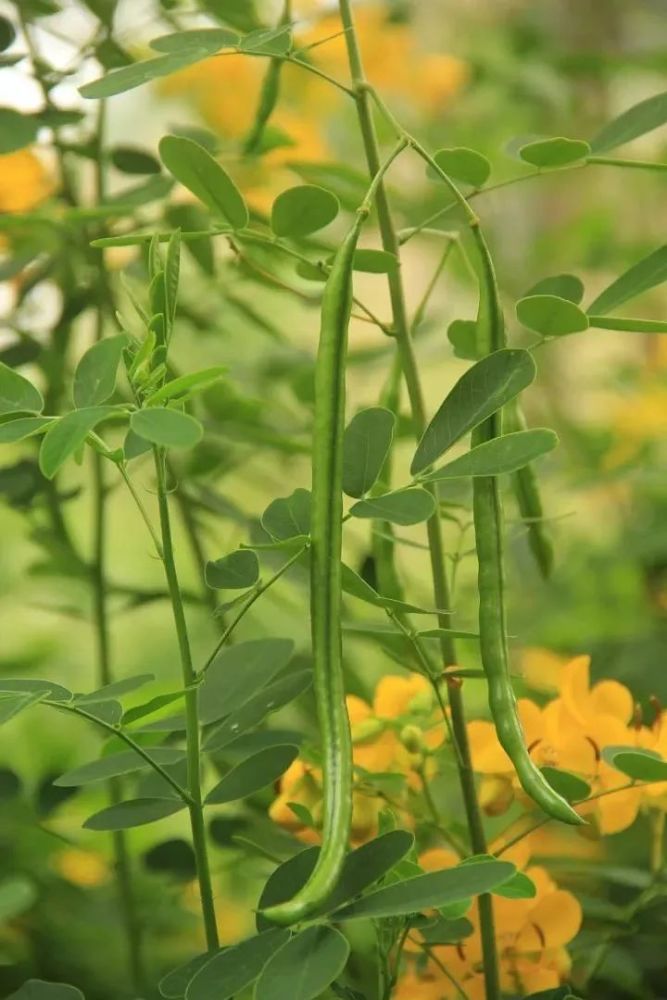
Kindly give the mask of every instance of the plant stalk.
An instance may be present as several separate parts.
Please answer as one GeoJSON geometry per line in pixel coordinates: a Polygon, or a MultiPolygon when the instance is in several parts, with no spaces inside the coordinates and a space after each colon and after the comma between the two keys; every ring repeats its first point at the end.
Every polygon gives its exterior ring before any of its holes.
{"type": "MultiPolygon", "coordinates": [[[[426,413],[416,359],[413,347],[402,279],[399,266],[387,273],[393,320],[393,331],[406,385],[416,433],[419,438],[426,425],[426,413]]],[[[350,0],[339,0],[340,12],[344,30],[359,124],[369,173],[374,177],[380,169],[380,152],[372,113],[369,86],[365,76],[350,0]]],[[[460,684],[448,687],[452,727],[460,755],[458,769],[473,854],[486,853],[487,847],[476,791],[460,684]]],[[[437,510],[427,523],[427,530],[435,606],[442,610],[438,615],[439,626],[446,628],[449,624],[449,596],[440,519],[437,510]]],[[[478,901],[487,1000],[500,1000],[498,963],[491,895],[482,895],[478,901]]],[[[383,248],[400,260],[400,247],[384,184],[380,183],[376,188],[375,199],[383,248]]],[[[457,664],[455,645],[451,636],[443,636],[440,641],[443,667],[457,664]]]]}
{"type": "Polygon", "coordinates": [[[171,603],[178,643],[185,697],[186,731],[186,745],[188,769],[188,789],[191,801],[189,807],[193,844],[207,947],[209,951],[215,950],[219,943],[204,820],[201,783],[200,746],[200,733],[196,677],[193,665],[187,626],[174,555],[166,478],[165,455],[155,447],[154,454],[157,483],[157,491],[164,567],[171,603]]]}

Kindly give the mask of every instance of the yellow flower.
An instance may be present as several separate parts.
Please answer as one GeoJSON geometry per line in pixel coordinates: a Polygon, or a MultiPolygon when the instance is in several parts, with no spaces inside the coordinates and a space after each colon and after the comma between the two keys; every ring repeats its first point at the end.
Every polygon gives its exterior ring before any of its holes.
{"type": "Polygon", "coordinates": [[[55,869],[64,879],[73,884],[85,888],[91,888],[103,884],[109,880],[110,876],[108,864],[102,856],[94,852],[71,848],[57,854],[53,860],[53,865],[55,869]]]}
{"type": "Polygon", "coordinates": [[[23,149],[0,156],[0,174],[2,181],[0,188],[0,213],[18,213],[28,211],[46,199],[54,190],[54,181],[39,158],[30,149],[23,149]]]}

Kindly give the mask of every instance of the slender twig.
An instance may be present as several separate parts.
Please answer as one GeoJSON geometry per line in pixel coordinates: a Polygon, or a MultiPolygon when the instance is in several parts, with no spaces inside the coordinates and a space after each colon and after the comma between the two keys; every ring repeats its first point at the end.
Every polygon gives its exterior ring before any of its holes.
{"type": "Polygon", "coordinates": [[[215,950],[219,943],[204,820],[201,780],[199,698],[192,658],[188,631],[175,561],[166,480],[165,455],[160,449],[154,447],[154,456],[164,569],[170,596],[178,644],[185,697],[186,735],[190,821],[205,932],[208,949],[215,950]]]}
{"type": "MultiPolygon", "coordinates": [[[[400,266],[389,271],[388,280],[393,316],[393,326],[411,408],[416,435],[420,437],[426,425],[426,414],[421,385],[411,337],[400,266]]],[[[366,79],[355,29],[350,0],[340,0],[340,10],[343,26],[346,30],[347,51],[359,122],[368,168],[371,175],[376,175],[380,167],[379,147],[371,107],[371,89],[366,79]]],[[[486,840],[476,790],[460,685],[451,683],[448,687],[452,729],[460,752],[459,774],[473,853],[486,854],[486,840]]],[[[498,1000],[500,995],[498,966],[491,895],[485,894],[478,898],[487,1000],[498,1000]]],[[[427,521],[427,530],[435,606],[444,610],[450,606],[440,519],[437,512],[427,521]]],[[[377,189],[376,204],[383,248],[399,258],[400,247],[385,189],[381,183],[377,189]]],[[[444,668],[456,664],[455,644],[452,637],[443,635],[440,645],[444,668]]],[[[449,622],[449,615],[441,611],[438,615],[439,626],[446,628],[449,622]]]]}
{"type": "Polygon", "coordinates": [[[279,568],[266,582],[259,584],[249,598],[225,630],[198,674],[200,678],[211,666],[220,651],[229,640],[236,628],[252,605],[294,564],[309,547],[309,542],[297,550],[290,559],[279,568]]]}

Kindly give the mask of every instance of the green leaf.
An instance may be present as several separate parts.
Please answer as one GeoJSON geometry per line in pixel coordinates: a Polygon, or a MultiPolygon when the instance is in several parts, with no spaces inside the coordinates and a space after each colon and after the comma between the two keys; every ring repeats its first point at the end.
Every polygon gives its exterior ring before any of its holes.
{"type": "Polygon", "coordinates": [[[0,423],[0,444],[14,443],[26,439],[43,431],[53,422],[51,418],[37,417],[21,417],[5,421],[0,423]]]}
{"type": "Polygon", "coordinates": [[[203,47],[198,49],[192,48],[133,63],[113,70],[106,75],[79,88],[80,96],[90,99],[104,99],[135,88],[153,80],[173,73],[207,57],[210,53],[203,47]]]}
{"type": "Polygon", "coordinates": [[[207,671],[199,689],[200,701],[200,722],[205,725],[216,722],[240,708],[262,688],[273,680],[280,671],[286,667],[293,654],[294,645],[291,640],[279,638],[265,638],[235,644],[220,651],[207,671]]]}
{"type": "Polygon", "coordinates": [[[474,932],[473,925],[466,918],[450,919],[438,917],[435,921],[431,921],[423,926],[419,925],[419,929],[424,942],[432,946],[438,945],[455,944],[468,937],[474,932]]]}
{"type": "Polygon", "coordinates": [[[581,801],[587,799],[591,792],[591,788],[589,784],[577,775],[567,771],[546,766],[541,769],[544,776],[553,789],[570,803],[581,801]]]}
{"type": "Polygon", "coordinates": [[[77,705],[83,705],[107,701],[114,700],[121,696],[136,690],[155,679],[155,675],[146,673],[148,674],[135,675],[106,685],[89,693],[83,695],[79,695],[76,699],[77,705]]]}
{"type": "MultiPolygon", "coordinates": [[[[382,878],[412,849],[414,838],[411,833],[401,830],[393,830],[376,838],[347,854],[338,882],[332,892],[312,916],[318,917],[336,910],[382,878]]],[[[320,848],[314,847],[300,852],[275,869],[264,887],[258,905],[258,929],[270,925],[260,911],[291,899],[306,883],[315,865],[320,848]]]]}
{"type": "Polygon", "coordinates": [[[178,691],[158,696],[141,705],[128,709],[122,716],[123,725],[128,725],[133,722],[145,717],[178,700],[184,696],[184,690],[178,691]]]}
{"type": "Polygon", "coordinates": [[[89,434],[102,422],[112,416],[118,416],[119,411],[112,406],[98,406],[87,408],[77,409],[54,421],[52,425],[47,431],[42,441],[39,454],[39,466],[46,479],[52,479],[65,461],[83,446],[89,434]]]}
{"type": "Polygon", "coordinates": [[[15,413],[42,413],[44,402],[40,392],[28,380],[0,361],[0,414],[15,413]]]}
{"type": "Polygon", "coordinates": [[[271,212],[271,228],[278,237],[300,238],[322,229],[335,219],[340,209],[340,204],[335,195],[323,188],[315,185],[306,184],[293,187],[282,192],[274,201],[271,212]]]}
{"type": "Polygon", "coordinates": [[[159,174],[161,169],[158,161],[150,154],[136,147],[121,145],[114,147],[110,153],[111,164],[121,172],[133,175],[148,175],[159,174]]]}
{"type": "Polygon", "coordinates": [[[274,28],[261,28],[246,35],[241,40],[240,47],[242,51],[275,56],[285,55],[290,51],[292,43],[291,34],[291,27],[288,23],[274,28]]]}
{"type": "Polygon", "coordinates": [[[2,677],[0,681],[0,693],[20,693],[31,694],[37,692],[44,692],[45,697],[50,700],[68,702],[73,699],[73,694],[66,688],[58,684],[43,680],[27,678],[10,679],[2,677]]]}
{"type": "Polygon", "coordinates": [[[223,48],[234,47],[239,44],[239,36],[236,32],[223,28],[204,28],[175,32],[160,36],[150,41],[150,46],[153,50],[165,53],[181,53],[186,50],[204,51],[209,55],[213,55],[223,48]]]}
{"type": "Polygon", "coordinates": [[[35,691],[31,693],[18,694],[0,694],[0,725],[9,721],[24,710],[41,701],[46,697],[45,691],[35,691]]]}
{"type": "Polygon", "coordinates": [[[536,894],[536,887],[534,882],[525,873],[517,871],[505,882],[498,886],[493,890],[493,894],[506,898],[513,899],[528,899],[535,898],[536,894]]]}
{"type": "Polygon", "coordinates": [[[84,996],[76,987],[61,983],[53,983],[36,979],[30,979],[8,997],[7,1000],[84,1000],[84,996]]]}
{"type": "Polygon", "coordinates": [[[587,316],[576,304],[566,299],[553,295],[540,294],[529,296],[518,301],[516,307],[517,318],[522,325],[544,336],[557,336],[573,334],[587,329],[589,325],[587,316]]]}
{"type": "Polygon", "coordinates": [[[16,32],[12,22],[5,17],[0,17],[0,51],[3,52],[12,45],[16,37],[16,32]]]}
{"type": "Polygon", "coordinates": [[[234,229],[242,229],[247,225],[249,218],[247,206],[243,197],[231,178],[220,164],[205,148],[189,138],[169,135],[160,140],[159,149],[161,160],[172,175],[206,205],[215,214],[223,216],[234,229]]]}
{"type": "MultiPolygon", "coordinates": [[[[85,764],[66,772],[53,782],[58,787],[77,787],[119,776],[129,774],[149,767],[146,761],[133,750],[122,751],[85,764]]],[[[153,747],[149,752],[152,759],[162,766],[172,764],[185,759],[185,752],[177,748],[161,747],[153,747]]]]}
{"type": "Polygon", "coordinates": [[[478,360],[480,353],[477,342],[477,323],[473,320],[465,320],[459,319],[453,321],[449,326],[447,332],[447,336],[453,348],[456,357],[467,360],[478,360]]]}
{"type": "Polygon", "coordinates": [[[19,916],[31,907],[37,899],[37,893],[34,883],[19,875],[7,878],[0,882],[0,925],[19,916]]]}
{"type": "Polygon", "coordinates": [[[239,708],[227,716],[221,724],[208,736],[203,749],[207,752],[217,751],[232,743],[242,734],[261,723],[268,715],[296,699],[312,685],[312,671],[308,669],[293,672],[279,678],[251,697],[239,708]]]}
{"type": "Polygon", "coordinates": [[[181,1000],[185,996],[187,987],[196,974],[208,963],[228,949],[223,947],[216,952],[207,952],[198,955],[175,968],[160,980],[158,987],[160,995],[168,1000],[181,1000]]]}
{"type": "Polygon", "coordinates": [[[361,411],[355,415],[345,430],[343,449],[343,491],[349,496],[357,498],[363,496],[376,482],[392,443],[395,423],[394,413],[381,407],[373,407],[361,411]]]}
{"type": "Polygon", "coordinates": [[[412,462],[410,471],[414,475],[428,467],[463,436],[514,398],[533,381],[536,373],[535,364],[529,352],[519,349],[504,349],[492,353],[475,364],[461,377],[444,401],[423,434],[412,462]]]}
{"type": "Polygon", "coordinates": [[[84,828],[99,831],[113,831],[133,828],[151,823],[171,815],[185,808],[185,803],[178,798],[138,798],[107,807],[91,816],[83,823],[84,828]]]}
{"type": "Polygon", "coordinates": [[[486,157],[474,150],[462,147],[456,147],[438,150],[433,156],[436,162],[446,174],[455,180],[468,184],[475,188],[480,188],[486,183],[491,171],[491,164],[486,157]]]}
{"type": "Polygon", "coordinates": [[[554,137],[548,139],[532,142],[522,146],[518,151],[519,157],[526,162],[540,169],[551,169],[563,167],[585,159],[592,152],[588,143],[582,140],[574,140],[562,137],[554,137]]]}
{"type": "Polygon", "coordinates": [[[223,377],[227,372],[227,368],[223,366],[213,366],[213,367],[172,379],[166,383],[147,398],[146,405],[151,406],[164,403],[168,401],[186,399],[196,392],[204,391],[223,377]]]}
{"type": "Polygon", "coordinates": [[[292,538],[309,535],[310,531],[311,501],[311,494],[309,490],[298,488],[290,496],[272,501],[261,516],[261,525],[270,536],[277,540],[286,540],[292,538]]]}
{"type": "Polygon", "coordinates": [[[149,407],[133,412],[130,418],[130,424],[132,431],[140,437],[162,447],[175,448],[192,448],[199,442],[203,434],[202,425],[190,415],[174,410],[161,407],[149,407]]]}
{"type": "Polygon", "coordinates": [[[603,127],[591,141],[591,149],[596,154],[605,153],[655,129],[667,123],[667,92],[663,92],[646,99],[628,109],[603,127]]]}
{"type": "MultiPolygon", "coordinates": [[[[594,328],[635,333],[656,333],[660,334],[667,333],[667,321],[631,318],[622,318],[603,316],[589,315],[589,327],[594,328]]],[[[2,431],[0,427],[0,441],[2,431]]]]}
{"type": "Polygon", "coordinates": [[[288,997],[292,1000],[312,1000],[317,997],[339,976],[347,963],[350,947],[345,937],[334,928],[323,925],[314,925],[295,935],[274,954],[264,968],[256,984],[254,996],[256,1000],[284,1000],[288,997]]]}
{"type": "MultiPolygon", "coordinates": [[[[381,274],[389,274],[396,270],[398,263],[398,259],[396,255],[384,250],[369,248],[356,248],[354,252],[353,261],[353,269],[358,272],[364,273],[381,274]]],[[[322,280],[322,275],[318,272],[319,276],[317,280],[322,280]]]]}
{"type": "Polygon", "coordinates": [[[382,520],[401,525],[411,525],[427,520],[432,516],[435,510],[435,501],[432,495],[424,489],[415,487],[362,500],[356,503],[351,507],[349,512],[353,517],[360,518],[382,520]]]}
{"type": "Polygon", "coordinates": [[[422,482],[436,482],[449,479],[473,476],[495,476],[516,471],[555,448],[558,443],[558,437],[552,430],[540,428],[510,433],[478,445],[465,454],[442,467],[422,477],[422,482]]]}
{"type": "Polygon", "coordinates": [[[273,783],[284,773],[300,753],[298,747],[291,745],[279,745],[261,750],[245,760],[229,771],[215,787],[210,791],[205,800],[207,805],[231,802],[247,797],[273,783]]]}
{"type": "Polygon", "coordinates": [[[259,577],[259,563],[255,552],[249,549],[241,549],[214,561],[207,561],[205,568],[205,578],[208,586],[215,589],[244,589],[255,584],[259,577]]]}
{"type": "Polygon", "coordinates": [[[258,977],[271,956],[289,940],[290,932],[282,929],[271,929],[262,934],[247,939],[212,956],[195,975],[189,983],[185,992],[186,1000],[228,1000],[245,989],[258,977]]]}
{"type": "Polygon", "coordinates": [[[383,887],[337,912],[335,920],[378,918],[405,915],[430,907],[440,907],[463,900],[481,893],[490,892],[510,878],[515,872],[514,866],[508,862],[496,861],[473,861],[456,867],[424,874],[383,887]]]}
{"type": "MultiPolygon", "coordinates": [[[[342,588],[344,592],[374,606],[397,611],[421,614],[436,614],[437,610],[424,608],[402,601],[382,596],[351,568],[342,562],[342,588]]],[[[400,634],[397,630],[396,634],[400,634]]]]}
{"type": "Polygon", "coordinates": [[[25,115],[11,108],[0,107],[0,155],[4,155],[21,149],[35,142],[39,127],[39,121],[31,115],[25,115]]]}
{"type": "Polygon", "coordinates": [[[77,409],[96,406],[105,402],[113,395],[116,385],[117,371],[123,350],[127,344],[127,336],[119,335],[101,340],[86,351],[80,360],[75,370],[73,388],[73,400],[77,409]]]}
{"type": "Polygon", "coordinates": [[[537,295],[550,295],[565,299],[577,305],[581,303],[584,293],[584,286],[582,281],[575,275],[564,273],[541,279],[526,292],[524,298],[537,295]]]}
{"type": "Polygon", "coordinates": [[[639,749],[634,747],[614,746],[608,746],[603,749],[602,754],[603,759],[614,768],[634,780],[643,781],[667,781],[667,762],[658,754],[648,750],[639,749]]]}
{"type": "Polygon", "coordinates": [[[597,296],[587,309],[587,313],[602,314],[612,311],[630,299],[664,282],[667,278],[667,243],[638,262],[625,272],[597,296]]]}

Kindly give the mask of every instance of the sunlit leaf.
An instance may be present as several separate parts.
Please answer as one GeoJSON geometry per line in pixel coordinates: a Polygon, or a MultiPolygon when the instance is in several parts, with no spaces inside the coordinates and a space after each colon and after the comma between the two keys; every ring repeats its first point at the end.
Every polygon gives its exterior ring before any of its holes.
{"type": "Polygon", "coordinates": [[[207,805],[225,803],[248,797],[276,781],[288,768],[298,756],[298,747],[289,745],[279,745],[262,750],[243,761],[227,773],[221,780],[208,794],[205,801],[207,805]]]}
{"type": "Polygon", "coordinates": [[[8,420],[0,423],[0,444],[14,443],[25,439],[44,431],[52,423],[52,419],[41,417],[19,417],[19,418],[8,420]]]}
{"type": "Polygon", "coordinates": [[[589,325],[587,316],[575,303],[557,296],[548,294],[530,295],[518,301],[516,307],[517,318],[524,326],[544,336],[559,336],[573,334],[587,329],[589,325]]]}
{"type": "Polygon", "coordinates": [[[374,407],[360,411],[354,416],[345,430],[343,450],[343,490],[347,495],[355,498],[362,497],[376,482],[392,443],[395,421],[395,415],[388,410],[381,407],[374,407]]]}
{"type": "Polygon", "coordinates": [[[401,525],[412,525],[428,519],[435,511],[435,500],[429,492],[417,487],[407,489],[361,500],[352,506],[349,513],[356,518],[375,519],[382,520],[401,525]]]}
{"type": "Polygon", "coordinates": [[[162,447],[173,448],[193,448],[202,437],[203,429],[200,423],[188,414],[179,411],[156,406],[142,409],[131,413],[130,424],[132,431],[140,437],[162,447]]]}
{"type": "Polygon", "coordinates": [[[226,366],[215,366],[193,373],[177,377],[167,382],[146,399],[146,405],[151,406],[164,403],[168,401],[185,399],[195,393],[203,391],[218,381],[226,374],[227,370],[226,366]]]}
{"type": "Polygon", "coordinates": [[[113,394],[116,384],[117,371],[123,351],[128,341],[124,334],[100,340],[85,352],[75,369],[73,387],[73,399],[76,407],[81,408],[97,406],[107,401],[113,394]]]}
{"type": "MultiPolygon", "coordinates": [[[[62,787],[76,787],[139,771],[150,766],[136,751],[129,750],[107,756],[80,766],[64,773],[54,781],[55,785],[62,787]]],[[[161,747],[153,747],[148,751],[151,758],[158,764],[162,766],[172,764],[185,758],[185,752],[177,748],[161,747]]]]}
{"type": "Polygon", "coordinates": [[[507,403],[533,381],[536,373],[535,364],[528,351],[504,349],[492,353],[475,364],[462,376],[445,399],[423,434],[411,464],[411,471],[413,475],[428,467],[463,436],[507,403]]]}
{"type": "Polygon", "coordinates": [[[34,691],[31,693],[0,694],[0,725],[9,721],[24,710],[41,701],[46,697],[45,691],[34,691]]]}
{"type": "Polygon", "coordinates": [[[384,250],[369,248],[356,248],[353,257],[353,266],[354,270],[362,273],[383,274],[387,274],[395,271],[398,265],[398,258],[394,254],[384,250]]]}
{"type": "Polygon", "coordinates": [[[255,552],[249,549],[240,549],[216,560],[207,562],[205,568],[205,578],[208,586],[217,589],[244,589],[256,583],[259,577],[259,563],[255,552]]]}
{"type": "Polygon", "coordinates": [[[185,994],[186,1000],[228,1000],[242,991],[259,976],[269,959],[289,940],[290,932],[282,929],[273,929],[240,942],[210,958],[196,974],[187,987],[185,994]]]}
{"type": "Polygon", "coordinates": [[[465,454],[421,478],[425,482],[435,482],[443,480],[471,476],[495,476],[516,471],[555,448],[558,443],[558,437],[552,430],[540,428],[510,433],[478,445],[465,454]]]}
{"type": "Polygon", "coordinates": [[[340,208],[339,202],[335,195],[323,188],[313,185],[299,185],[283,191],[274,201],[271,212],[271,227],[276,236],[295,238],[304,237],[325,227],[336,218],[340,208]]]}
{"type": "Polygon", "coordinates": [[[0,414],[15,413],[42,413],[44,402],[40,392],[28,380],[0,361],[0,414]]]}
{"type": "Polygon", "coordinates": [[[236,229],[241,229],[247,225],[249,217],[245,200],[231,178],[217,160],[202,146],[190,139],[181,136],[169,135],[160,140],[159,149],[161,160],[172,175],[206,205],[214,213],[222,216],[236,229]]]}
{"type": "Polygon", "coordinates": [[[344,969],[350,952],[350,947],[345,937],[332,927],[324,925],[313,925],[295,935],[274,954],[263,969],[255,988],[255,1000],[284,1000],[288,996],[293,1000],[312,1000],[320,995],[344,969]]]}

